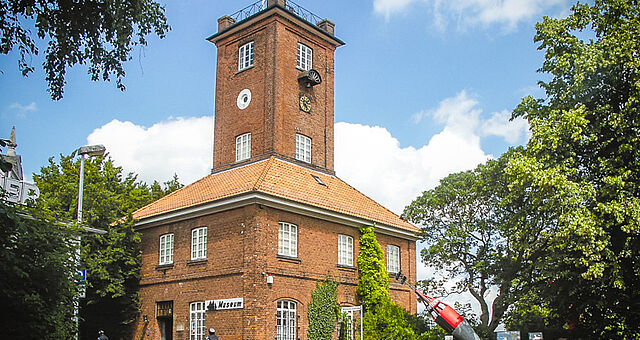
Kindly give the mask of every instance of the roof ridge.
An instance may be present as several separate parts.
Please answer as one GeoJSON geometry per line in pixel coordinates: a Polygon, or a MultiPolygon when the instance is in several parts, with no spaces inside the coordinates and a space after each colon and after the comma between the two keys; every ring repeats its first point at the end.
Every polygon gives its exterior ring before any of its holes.
{"type": "Polygon", "coordinates": [[[274,156],[270,156],[268,159],[262,172],[258,177],[253,187],[251,189],[255,191],[259,189],[264,181],[274,162],[274,156]]]}
{"type": "Polygon", "coordinates": [[[176,190],[155,200],[136,210],[131,213],[134,214],[144,209],[153,204],[162,200],[168,199],[176,194],[181,191],[196,184],[197,183],[202,181],[208,178],[212,174],[209,174],[195,181],[176,190]]]}
{"type": "Polygon", "coordinates": [[[381,207],[388,212],[389,212],[394,215],[401,219],[401,220],[413,225],[412,223],[406,220],[399,215],[389,209],[375,200],[370,197],[340,178],[336,175],[335,174],[335,178],[339,180],[351,188],[364,196],[373,202],[377,205],[381,207]]]}

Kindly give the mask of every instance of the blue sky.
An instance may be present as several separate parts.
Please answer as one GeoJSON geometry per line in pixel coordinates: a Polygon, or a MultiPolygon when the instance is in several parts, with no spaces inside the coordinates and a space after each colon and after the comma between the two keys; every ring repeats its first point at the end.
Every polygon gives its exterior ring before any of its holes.
{"type": "MultiPolygon", "coordinates": [[[[297,0],[296,4],[336,23],[336,35],[347,44],[336,51],[335,74],[336,168],[337,175],[397,213],[421,192],[434,187],[440,179],[450,173],[470,169],[489,158],[498,156],[510,146],[525,144],[528,138],[527,125],[524,121],[507,122],[510,113],[525,95],[543,96],[536,83],[542,76],[536,72],[545,57],[533,42],[534,26],[544,16],[566,16],[572,0],[327,0],[321,1],[297,0]]],[[[43,73],[40,69],[24,79],[17,70],[17,53],[0,57],[0,137],[8,138],[12,126],[16,126],[18,153],[22,155],[25,174],[37,173],[51,155],[68,154],[84,144],[104,143],[113,159],[127,171],[136,171],[147,182],[168,180],[175,172],[185,184],[209,174],[212,161],[216,47],[204,39],[217,31],[217,18],[235,12],[253,1],[183,0],[163,2],[171,29],[165,39],[149,38],[149,46],[132,51],[133,59],[126,64],[125,92],[120,92],[113,82],[91,82],[83,65],[68,70],[64,99],[52,102],[47,91],[43,73]]],[[[33,65],[40,67],[42,56],[33,56],[33,65]]]]}

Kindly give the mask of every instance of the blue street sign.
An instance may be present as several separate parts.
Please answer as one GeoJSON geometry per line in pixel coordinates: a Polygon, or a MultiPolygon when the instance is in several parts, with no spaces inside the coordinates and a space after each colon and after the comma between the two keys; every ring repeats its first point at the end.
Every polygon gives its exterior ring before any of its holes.
{"type": "Polygon", "coordinates": [[[86,269],[78,269],[77,272],[77,276],[79,277],[78,281],[81,282],[86,281],[86,269]]]}

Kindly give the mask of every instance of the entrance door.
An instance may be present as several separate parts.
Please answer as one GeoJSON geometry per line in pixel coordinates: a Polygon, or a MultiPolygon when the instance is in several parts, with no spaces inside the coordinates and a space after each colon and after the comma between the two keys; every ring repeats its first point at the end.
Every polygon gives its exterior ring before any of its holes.
{"type": "Polygon", "coordinates": [[[173,340],[173,322],[172,318],[161,318],[163,319],[158,319],[161,335],[161,340],[173,340]]]}

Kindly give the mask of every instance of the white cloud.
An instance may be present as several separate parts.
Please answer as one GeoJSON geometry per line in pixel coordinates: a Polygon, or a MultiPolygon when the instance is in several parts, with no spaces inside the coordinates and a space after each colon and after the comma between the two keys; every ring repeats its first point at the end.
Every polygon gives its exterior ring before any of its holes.
{"type": "Polygon", "coordinates": [[[568,0],[458,0],[454,1],[446,0],[373,0],[374,11],[388,19],[391,15],[405,11],[414,3],[425,3],[430,9],[433,16],[433,25],[442,30],[446,27],[449,21],[454,21],[459,28],[478,25],[485,25],[498,24],[510,29],[514,28],[519,22],[529,20],[538,16],[545,11],[559,7],[560,11],[565,10],[568,5],[568,0]]]}
{"type": "Polygon", "coordinates": [[[410,4],[416,0],[374,0],[373,7],[374,5],[374,11],[378,13],[383,14],[388,19],[391,14],[402,11],[410,4]]]}
{"type": "Polygon", "coordinates": [[[212,166],[213,120],[210,116],[188,118],[169,118],[169,120],[157,123],[148,128],[126,121],[113,120],[92,132],[87,138],[88,144],[103,144],[116,164],[123,167],[125,173],[133,172],[139,175],[138,179],[142,180],[150,184],[155,180],[163,182],[171,179],[176,172],[181,183],[188,184],[209,174],[212,166]]]}
{"type": "Polygon", "coordinates": [[[13,103],[8,106],[9,109],[17,112],[16,114],[18,118],[26,118],[27,114],[28,113],[37,111],[37,106],[35,102],[32,102],[26,105],[25,105],[18,103],[13,103]]]}
{"type": "Polygon", "coordinates": [[[478,123],[480,110],[475,108],[477,102],[468,98],[463,90],[457,97],[444,99],[436,110],[428,114],[445,124],[441,132],[431,137],[426,144],[418,148],[410,147],[402,148],[389,131],[381,127],[340,122],[336,124],[335,138],[336,142],[335,153],[336,172],[338,176],[394,212],[398,213],[422,192],[436,186],[441,179],[449,174],[474,168],[480,163],[485,161],[490,157],[481,149],[480,136],[475,133],[478,123]]]}
{"type": "Polygon", "coordinates": [[[504,110],[503,111],[494,113],[487,121],[483,122],[481,130],[483,136],[491,136],[491,135],[503,137],[509,144],[515,144],[523,140],[524,136],[528,140],[531,136],[531,132],[527,121],[520,117],[510,121],[511,116],[511,112],[504,110]]]}

